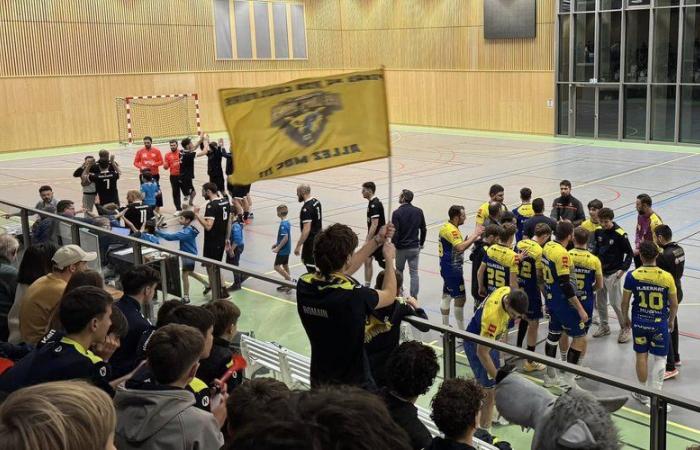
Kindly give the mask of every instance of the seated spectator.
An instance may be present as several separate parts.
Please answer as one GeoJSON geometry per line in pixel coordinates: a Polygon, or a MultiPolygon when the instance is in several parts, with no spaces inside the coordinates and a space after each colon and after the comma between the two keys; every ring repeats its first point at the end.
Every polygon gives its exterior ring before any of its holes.
{"type": "MultiPolygon", "coordinates": [[[[181,305],[173,309],[158,322],[160,327],[170,324],[178,324],[191,326],[200,331],[205,341],[204,348],[199,360],[208,358],[211,352],[213,341],[214,315],[200,306],[181,305]]],[[[210,411],[210,404],[212,391],[207,383],[195,376],[186,387],[195,395],[196,406],[206,411],[210,411]]],[[[126,387],[132,389],[149,389],[153,381],[153,375],[151,369],[146,365],[138,369],[126,383],[126,387]]],[[[153,332],[145,332],[138,347],[147,355],[149,343],[153,332]]],[[[224,405],[214,414],[218,417],[225,416],[224,405]]]]}
{"type": "Polygon", "coordinates": [[[35,345],[49,330],[50,320],[62,296],[68,282],[75,273],[85,270],[88,262],[96,259],[96,252],[86,252],[76,245],[67,245],[58,249],[52,257],[53,265],[52,272],[36,280],[27,290],[22,300],[19,315],[20,332],[23,342],[35,345]]]}
{"type": "Polygon", "coordinates": [[[235,435],[228,448],[238,450],[249,450],[324,449],[342,449],[373,450],[379,449],[406,450],[411,449],[407,435],[392,419],[383,403],[378,397],[356,387],[341,386],[296,392],[290,401],[293,409],[291,415],[283,414],[263,420],[252,420],[235,435]]]}
{"type": "Polygon", "coordinates": [[[171,299],[162,303],[158,309],[156,320],[156,329],[159,328],[168,323],[165,320],[169,313],[176,308],[183,305],[182,301],[178,299],[171,299]]]}
{"type": "Polygon", "coordinates": [[[18,275],[18,269],[12,264],[16,261],[19,243],[14,236],[8,234],[0,235],[0,341],[7,341],[9,335],[8,320],[8,315],[15,299],[18,275]]]}
{"type": "Polygon", "coordinates": [[[349,384],[373,388],[375,384],[372,378],[364,347],[365,325],[367,315],[373,310],[391,305],[394,301],[397,289],[394,265],[395,249],[390,241],[393,234],[393,225],[383,226],[374,238],[366,242],[359,251],[355,252],[358,242],[357,234],[347,225],[334,224],[322,231],[316,236],[313,249],[317,272],[306,274],[299,278],[297,286],[297,307],[300,318],[311,345],[311,382],[314,387],[324,384],[349,384]],[[376,290],[363,286],[351,277],[382,244],[387,270],[382,290],[376,290]]]}
{"type": "Polygon", "coordinates": [[[192,393],[186,388],[196,375],[200,355],[204,352],[205,342],[201,333],[193,327],[177,324],[170,324],[159,329],[152,335],[147,347],[147,361],[153,375],[153,384],[148,390],[137,390],[126,388],[120,388],[115,397],[117,416],[116,443],[119,450],[148,449],[189,450],[193,449],[212,450],[221,448],[225,442],[220,429],[222,425],[213,415],[194,406],[195,400],[192,393]]]}
{"type": "Polygon", "coordinates": [[[431,401],[432,411],[431,417],[438,428],[445,437],[435,437],[427,450],[476,450],[473,440],[473,436],[478,426],[481,406],[486,396],[484,389],[473,379],[468,380],[458,378],[444,381],[431,401]]]}
{"type": "MultiPolygon", "coordinates": [[[[232,342],[237,333],[237,323],[241,313],[239,308],[230,301],[222,300],[217,300],[202,307],[210,312],[214,318],[213,335],[213,345],[209,357],[201,360],[197,375],[206,385],[211,385],[225,373],[231,365],[233,355],[232,342]]],[[[234,372],[228,381],[228,392],[230,393],[243,381],[243,370],[234,372]]]]}
{"type": "Polygon", "coordinates": [[[51,381],[82,379],[89,381],[112,395],[114,393],[108,382],[110,369],[107,362],[116,347],[112,345],[103,345],[101,354],[97,355],[89,350],[94,344],[105,344],[111,321],[112,297],[103,290],[89,285],[72,290],[61,300],[59,312],[61,322],[65,328],[65,336],[56,340],[51,340],[31,352],[0,377],[0,391],[13,392],[24,387],[51,381]]]}
{"type": "Polygon", "coordinates": [[[0,450],[116,450],[114,443],[116,416],[113,404],[108,395],[88,383],[77,381],[58,381],[25,388],[10,395],[0,406],[0,450]]]}
{"type": "Polygon", "coordinates": [[[115,303],[127,319],[129,330],[120,347],[114,354],[111,361],[114,378],[119,378],[133,371],[139,364],[141,360],[137,352],[139,343],[144,332],[152,330],[153,327],[149,320],[145,318],[142,312],[143,305],[151,301],[156,293],[156,288],[160,280],[160,275],[156,270],[146,265],[139,265],[127,270],[121,277],[121,282],[124,293],[123,297],[115,303]]]}
{"type": "MultiPolygon", "coordinates": [[[[58,225],[55,219],[44,214],[39,214],[37,220],[31,225],[31,240],[33,244],[38,244],[50,242],[57,244],[57,233],[56,229],[58,225]]],[[[52,206],[48,206],[42,210],[47,213],[56,214],[56,208],[52,206]]]]}
{"type": "Polygon", "coordinates": [[[133,236],[154,244],[160,244],[160,240],[156,233],[157,228],[155,220],[146,220],[142,225],[142,228],[137,232],[133,234],[133,236]]]}
{"type": "Polygon", "coordinates": [[[20,344],[22,341],[19,324],[19,316],[22,300],[28,287],[38,279],[52,271],[53,264],[52,259],[58,247],[51,243],[45,243],[43,244],[33,245],[25,249],[23,257],[18,269],[17,284],[14,301],[8,315],[8,319],[9,335],[8,342],[12,344],[20,344]]]}
{"type": "MultiPolygon", "coordinates": [[[[88,286],[96,287],[105,290],[104,280],[99,272],[89,269],[74,274],[68,282],[64,290],[62,298],[72,291],[79,287],[88,286]]],[[[60,301],[52,313],[50,323],[49,329],[62,332],[64,331],[62,324],[61,324],[58,312],[59,312],[60,301]]]]}
{"type": "Polygon", "coordinates": [[[266,418],[277,417],[290,410],[289,399],[292,393],[285,384],[272,378],[259,378],[245,382],[238,388],[231,393],[227,401],[227,433],[229,437],[234,437],[250,423],[266,421],[266,418]]]}
{"type": "MultiPolygon", "coordinates": [[[[396,270],[397,288],[397,294],[395,302],[389,306],[371,311],[367,318],[365,329],[365,348],[368,358],[371,372],[377,385],[381,387],[387,385],[385,370],[386,361],[390,353],[399,346],[399,342],[401,335],[401,322],[405,316],[414,315],[427,319],[425,311],[419,307],[418,300],[412,297],[405,298],[401,296],[401,288],[403,281],[403,277],[400,272],[396,270]]],[[[375,289],[381,290],[384,282],[384,270],[377,275],[375,289]]],[[[420,327],[421,331],[428,332],[429,328],[420,327]]]]}
{"type": "Polygon", "coordinates": [[[412,448],[418,450],[428,447],[432,440],[431,434],[418,417],[418,413],[415,403],[420,395],[425,394],[431,387],[439,369],[437,357],[433,349],[417,341],[409,341],[403,343],[390,354],[386,363],[386,373],[388,384],[388,388],[384,390],[383,396],[390,414],[394,420],[410,437],[412,448]]]}

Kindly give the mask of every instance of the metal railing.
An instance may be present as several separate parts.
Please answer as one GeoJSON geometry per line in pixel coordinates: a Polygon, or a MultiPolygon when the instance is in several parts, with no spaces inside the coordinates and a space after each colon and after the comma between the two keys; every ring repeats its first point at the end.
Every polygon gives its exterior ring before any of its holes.
{"type": "MultiPolygon", "coordinates": [[[[412,316],[403,319],[409,323],[425,327],[442,335],[443,353],[443,378],[447,379],[456,377],[456,339],[461,339],[486,346],[516,357],[538,362],[562,371],[569,372],[609,386],[644,395],[650,398],[649,450],[666,450],[667,404],[675,405],[700,414],[700,402],[644,386],[582,366],[571,364],[498,341],[484,338],[484,337],[434,322],[412,316]]],[[[168,254],[189,259],[212,266],[214,277],[210,280],[212,299],[217,299],[221,291],[220,276],[222,270],[240,273],[247,276],[278,285],[295,288],[294,284],[275,277],[148,242],[134,237],[116,234],[107,229],[55,214],[49,213],[1,199],[0,204],[19,209],[23,240],[25,248],[31,244],[29,217],[35,214],[51,217],[71,226],[71,235],[73,242],[79,244],[80,238],[79,229],[87,229],[99,235],[109,235],[132,246],[134,253],[134,264],[143,264],[142,247],[152,248],[168,254]]]]}

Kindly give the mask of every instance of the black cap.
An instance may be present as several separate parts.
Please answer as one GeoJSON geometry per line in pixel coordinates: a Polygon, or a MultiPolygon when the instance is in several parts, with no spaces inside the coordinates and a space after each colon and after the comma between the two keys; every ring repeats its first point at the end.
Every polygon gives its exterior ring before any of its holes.
{"type": "Polygon", "coordinates": [[[405,202],[408,203],[412,202],[414,196],[413,192],[407,189],[403,189],[401,194],[405,202]]]}

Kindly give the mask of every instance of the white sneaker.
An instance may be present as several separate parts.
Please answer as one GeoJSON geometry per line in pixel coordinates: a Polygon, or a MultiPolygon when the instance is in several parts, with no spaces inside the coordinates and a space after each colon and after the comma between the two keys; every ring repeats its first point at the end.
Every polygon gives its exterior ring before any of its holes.
{"type": "Polygon", "coordinates": [[[546,374],[544,376],[543,387],[548,388],[557,387],[561,387],[562,385],[561,379],[556,375],[552,377],[546,374]]]}
{"type": "Polygon", "coordinates": [[[638,401],[647,407],[651,406],[650,405],[650,402],[649,397],[646,396],[641,394],[636,393],[632,393],[631,395],[634,399],[638,401]]]}

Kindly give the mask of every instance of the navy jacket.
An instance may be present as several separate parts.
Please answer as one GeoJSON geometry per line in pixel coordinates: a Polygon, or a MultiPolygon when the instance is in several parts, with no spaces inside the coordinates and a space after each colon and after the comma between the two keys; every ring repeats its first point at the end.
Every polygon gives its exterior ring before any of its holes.
{"type": "Polygon", "coordinates": [[[392,222],[396,228],[395,234],[392,240],[397,249],[409,249],[422,247],[426,239],[426,225],[423,211],[419,208],[414,206],[410,203],[405,203],[392,213],[392,222]]]}

